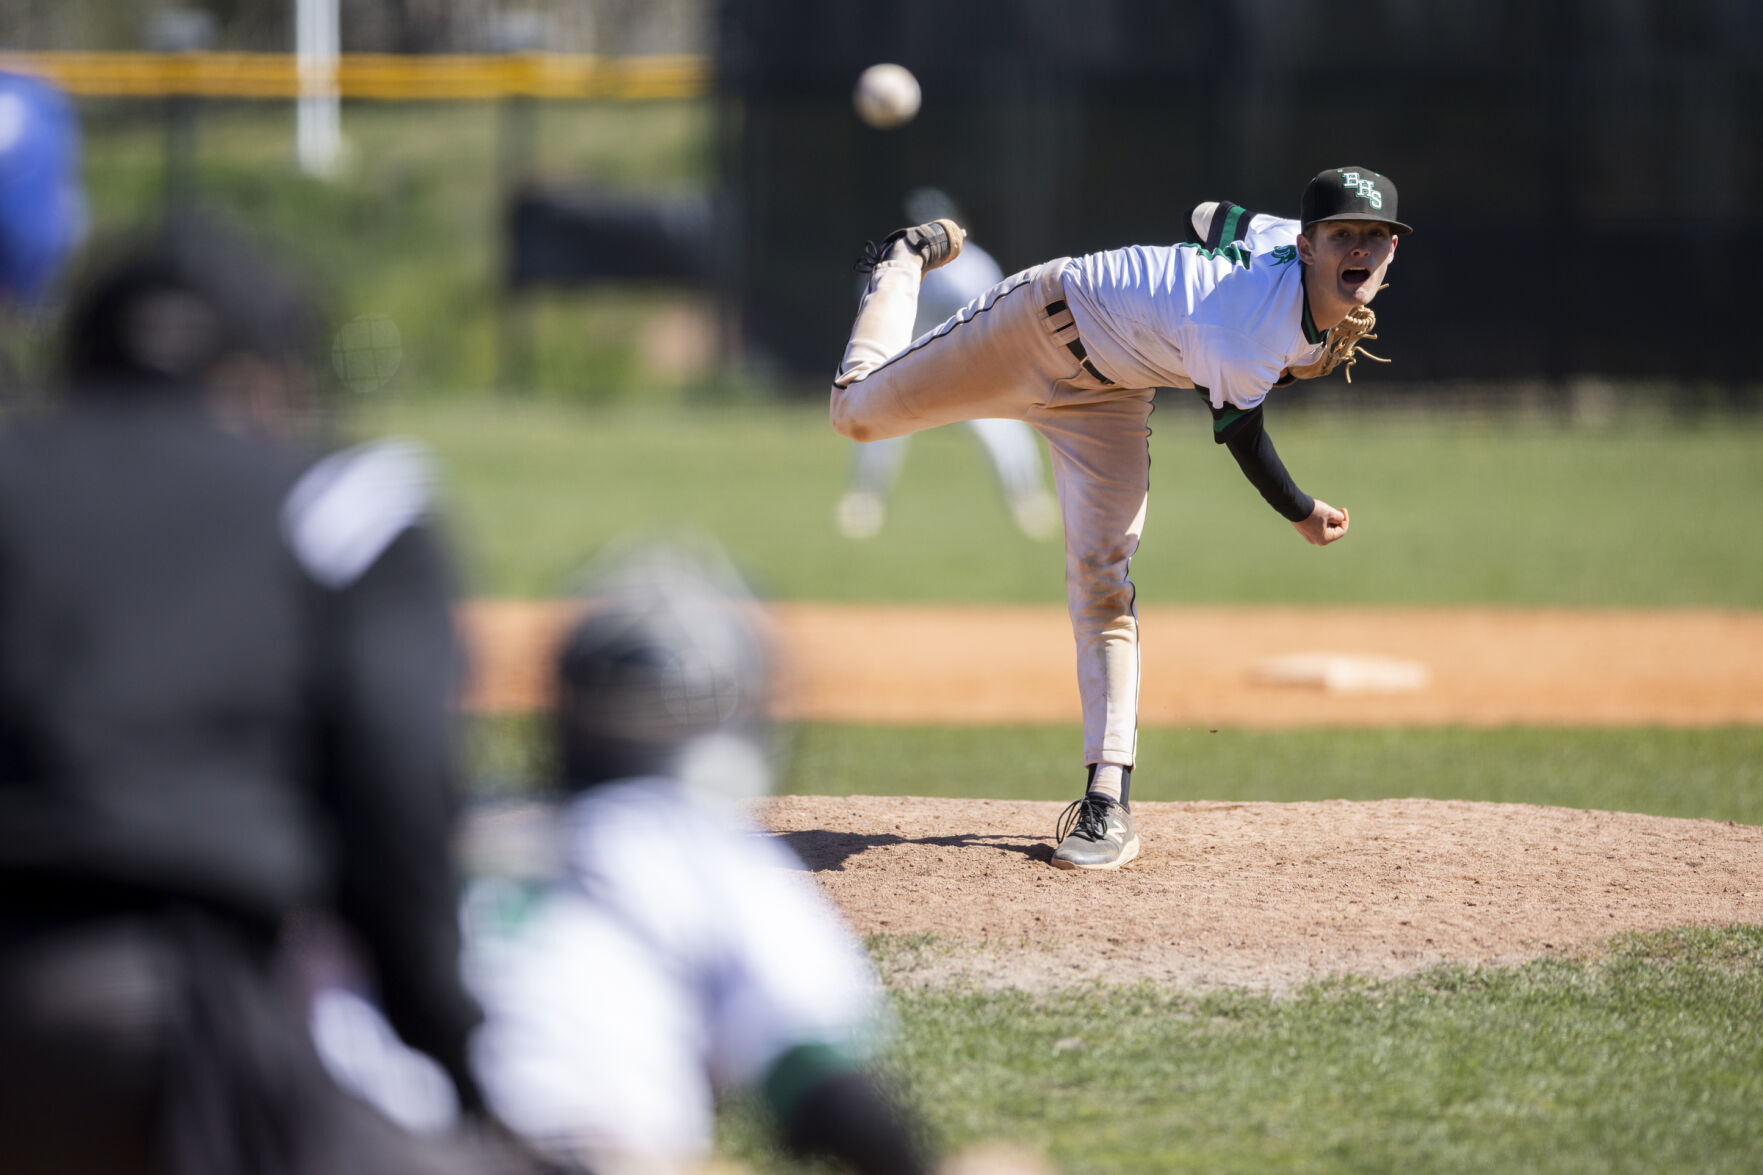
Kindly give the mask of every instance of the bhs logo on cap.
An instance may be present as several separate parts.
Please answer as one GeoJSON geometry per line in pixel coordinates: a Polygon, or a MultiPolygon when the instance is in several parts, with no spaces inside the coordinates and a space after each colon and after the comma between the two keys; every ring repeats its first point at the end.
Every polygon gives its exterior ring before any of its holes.
{"type": "Polygon", "coordinates": [[[1363,177],[1357,171],[1342,173],[1345,186],[1355,191],[1359,197],[1367,200],[1373,209],[1380,210],[1383,202],[1381,193],[1377,188],[1374,181],[1363,177]]]}

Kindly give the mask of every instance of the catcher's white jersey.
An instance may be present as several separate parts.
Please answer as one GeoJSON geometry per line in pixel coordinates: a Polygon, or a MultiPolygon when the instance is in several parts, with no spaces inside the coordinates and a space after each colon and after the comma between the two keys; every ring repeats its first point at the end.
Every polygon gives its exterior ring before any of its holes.
{"type": "Polygon", "coordinates": [[[474,1066],[495,1109],[521,1134],[606,1160],[609,1171],[634,1160],[664,1165],[708,1154],[713,1141],[713,1089],[756,1082],[789,1048],[815,1042],[865,1053],[881,1008],[878,985],[856,940],[789,850],[758,828],[691,796],[675,780],[645,779],[606,784],[581,795],[567,811],[564,880],[539,887],[484,882],[468,903],[467,979],[485,1007],[486,1021],[474,1040],[474,1066]]]}
{"type": "Polygon", "coordinates": [[[1300,222],[1262,215],[1253,218],[1246,238],[1211,251],[1198,245],[1136,246],[1091,254],[1073,260],[1062,279],[1074,322],[1094,364],[1122,388],[1197,387],[1208,389],[1213,407],[1255,408],[1288,366],[1308,364],[1320,355],[1324,337],[1310,319],[1295,242],[1300,222]]]}

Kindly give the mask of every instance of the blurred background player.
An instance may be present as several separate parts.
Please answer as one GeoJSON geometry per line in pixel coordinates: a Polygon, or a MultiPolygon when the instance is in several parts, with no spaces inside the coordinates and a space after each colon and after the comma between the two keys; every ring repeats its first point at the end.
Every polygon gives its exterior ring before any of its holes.
{"type": "Polygon", "coordinates": [[[868,1071],[882,1008],[879,989],[862,948],[789,850],[755,824],[749,809],[772,785],[768,723],[772,651],[759,609],[720,554],[710,548],[634,544],[608,557],[589,585],[590,609],[568,637],[559,659],[555,734],[563,807],[553,870],[541,879],[476,885],[467,906],[469,977],[488,1014],[474,1047],[482,1087],[503,1119],[528,1137],[608,1173],[678,1171],[711,1155],[716,1094],[740,1086],[761,1092],[776,1118],[778,1139],[793,1155],[830,1157],[850,1171],[905,1174],[925,1170],[909,1125],[868,1071]]]}
{"type": "MultiPolygon", "coordinates": [[[[1006,505],[1020,532],[1034,540],[1049,538],[1056,532],[1059,522],[1056,502],[1046,488],[1039,443],[1029,425],[1014,419],[986,418],[966,422],[988,456],[1006,505]]],[[[888,498],[906,456],[910,437],[905,435],[855,444],[850,485],[836,506],[835,521],[840,533],[851,540],[874,537],[884,525],[888,498]]],[[[954,261],[924,275],[913,332],[915,338],[935,328],[1004,277],[997,261],[969,237],[954,261]]],[[[966,225],[952,198],[938,188],[918,188],[904,199],[905,216],[912,224],[946,217],[966,225]]]]}
{"type": "Polygon", "coordinates": [[[102,267],[67,312],[60,399],[41,413],[12,414],[0,435],[0,1058],[0,1145],[8,1174],[481,1171],[487,1155],[412,1139],[328,1080],[272,964],[278,935],[295,910],[327,909],[357,940],[392,1024],[450,1074],[466,1107],[482,1105],[467,1065],[467,1037],[480,1015],[458,976],[457,896],[448,853],[455,806],[451,708],[459,659],[447,563],[429,523],[426,459],[409,444],[372,444],[320,457],[304,427],[314,419],[315,387],[304,363],[319,321],[298,285],[216,224],[183,219],[102,267]]]}

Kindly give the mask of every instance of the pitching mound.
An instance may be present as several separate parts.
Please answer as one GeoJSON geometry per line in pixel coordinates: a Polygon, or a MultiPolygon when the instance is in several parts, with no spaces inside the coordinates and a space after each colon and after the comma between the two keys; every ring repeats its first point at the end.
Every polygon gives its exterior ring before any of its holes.
{"type": "Polygon", "coordinates": [[[1276,990],[1327,975],[1394,976],[1441,963],[1511,964],[1544,954],[1582,952],[1618,933],[1695,925],[1763,924],[1763,827],[1547,807],[1406,799],[1363,803],[1134,803],[1143,855],[1118,873],[1072,873],[1049,866],[1060,803],[861,797],[776,797],[766,808],[767,823],[795,850],[860,933],[903,937],[901,949],[885,952],[891,982],[1036,987],[1105,981],[1166,980],[1189,986],[1244,986],[1276,990]]]}

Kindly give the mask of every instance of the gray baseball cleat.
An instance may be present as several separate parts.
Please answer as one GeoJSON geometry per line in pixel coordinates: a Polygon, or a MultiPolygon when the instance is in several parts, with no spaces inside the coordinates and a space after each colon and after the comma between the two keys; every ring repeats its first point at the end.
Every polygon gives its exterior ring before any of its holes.
{"type": "Polygon", "coordinates": [[[1056,829],[1056,836],[1060,842],[1052,858],[1053,867],[1065,869],[1108,870],[1120,868],[1135,859],[1139,851],[1139,844],[1130,810],[1102,794],[1087,794],[1064,809],[1056,829]]]}
{"type": "Polygon", "coordinates": [[[965,238],[964,230],[951,219],[943,218],[919,225],[897,230],[878,243],[866,242],[863,255],[855,264],[858,272],[870,272],[884,259],[896,243],[904,243],[909,250],[918,254],[923,260],[923,271],[928,272],[952,261],[959,255],[965,238]]]}

